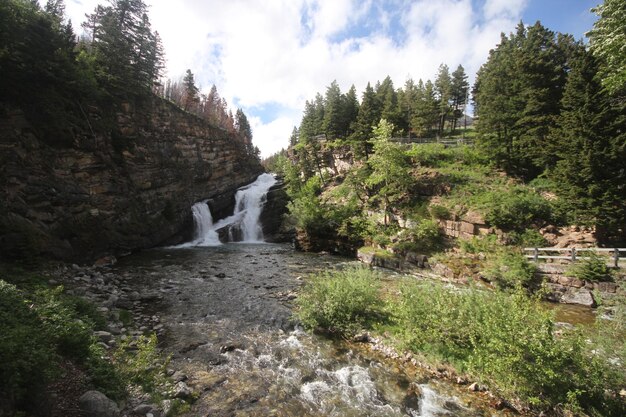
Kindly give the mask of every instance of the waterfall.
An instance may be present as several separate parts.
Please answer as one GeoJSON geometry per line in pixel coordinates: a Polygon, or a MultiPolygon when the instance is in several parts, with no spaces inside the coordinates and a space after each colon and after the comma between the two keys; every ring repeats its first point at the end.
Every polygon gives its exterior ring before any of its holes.
{"type": "MultiPolygon", "coordinates": [[[[234,213],[232,217],[240,219],[237,226],[241,232],[241,237],[244,242],[263,242],[263,235],[262,226],[259,221],[260,217],[266,198],[268,190],[277,182],[272,174],[262,174],[255,182],[248,186],[238,190],[235,197],[236,201],[234,213]]],[[[232,227],[230,231],[234,231],[232,227]]]]}
{"type": "Polygon", "coordinates": [[[177,247],[209,246],[217,246],[221,244],[218,231],[223,230],[228,232],[229,241],[242,241],[248,243],[256,243],[263,242],[263,232],[260,217],[269,189],[277,182],[272,174],[262,174],[252,183],[237,190],[235,197],[235,207],[233,215],[214,223],[206,200],[192,205],[192,211],[195,227],[194,240],[177,247]]]}
{"type": "Polygon", "coordinates": [[[192,212],[195,228],[195,234],[194,238],[195,246],[215,246],[220,245],[219,237],[216,231],[213,227],[213,221],[207,200],[197,203],[192,206],[192,212]]]}

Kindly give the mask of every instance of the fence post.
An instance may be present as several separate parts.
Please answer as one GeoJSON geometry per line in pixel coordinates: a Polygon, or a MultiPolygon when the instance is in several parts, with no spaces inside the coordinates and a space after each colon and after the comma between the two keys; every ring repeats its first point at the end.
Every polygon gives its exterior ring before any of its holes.
{"type": "Polygon", "coordinates": [[[576,248],[572,248],[571,253],[571,262],[576,262],[576,248]]]}
{"type": "Polygon", "coordinates": [[[619,250],[618,248],[614,248],[614,264],[615,268],[618,268],[619,266],[619,250]]]}
{"type": "Polygon", "coordinates": [[[534,250],[534,262],[537,263],[538,263],[539,259],[539,252],[537,247],[535,247],[534,250]]]}

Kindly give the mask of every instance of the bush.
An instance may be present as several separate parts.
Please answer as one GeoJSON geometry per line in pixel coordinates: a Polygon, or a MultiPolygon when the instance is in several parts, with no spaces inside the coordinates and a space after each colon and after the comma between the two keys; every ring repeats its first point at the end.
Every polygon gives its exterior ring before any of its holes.
{"type": "Polygon", "coordinates": [[[539,195],[527,189],[521,187],[517,187],[508,192],[489,192],[483,198],[482,205],[485,212],[485,220],[491,225],[504,230],[510,230],[523,231],[531,224],[542,224],[552,219],[552,208],[550,202],[539,195]]]}
{"type": "Polygon", "coordinates": [[[555,337],[552,314],[543,308],[538,300],[527,297],[523,291],[517,291],[512,295],[500,292],[469,291],[447,288],[440,284],[423,285],[411,283],[402,288],[400,301],[391,305],[398,320],[398,332],[405,347],[414,352],[421,352],[432,358],[446,361],[488,383],[491,389],[509,398],[517,397],[541,409],[563,405],[572,410],[597,410],[599,415],[619,415],[624,406],[611,404],[609,396],[605,394],[605,389],[620,389],[610,377],[610,365],[603,359],[586,353],[586,341],[576,332],[555,337]]]}
{"type": "Polygon", "coordinates": [[[460,247],[463,252],[468,253],[474,254],[483,253],[488,253],[495,252],[499,246],[496,235],[492,234],[488,235],[479,237],[475,236],[468,240],[464,239],[460,240],[460,247]]]}
{"type": "Polygon", "coordinates": [[[544,237],[535,229],[527,229],[522,232],[516,232],[514,231],[509,234],[509,242],[510,244],[522,247],[544,247],[548,245],[548,243],[544,237]]]}
{"type": "Polygon", "coordinates": [[[434,204],[429,206],[429,210],[432,217],[439,220],[448,220],[452,217],[450,212],[448,208],[444,206],[434,204]]]}
{"type": "Polygon", "coordinates": [[[157,338],[155,334],[147,336],[142,336],[135,342],[131,342],[135,344],[131,349],[130,340],[121,344],[114,354],[114,361],[118,370],[124,380],[142,387],[146,393],[156,393],[158,387],[165,387],[168,383],[166,376],[166,367],[170,360],[170,357],[163,357],[157,347],[157,338]]]}
{"type": "Polygon", "coordinates": [[[572,265],[565,274],[582,280],[598,282],[607,281],[612,281],[613,279],[611,270],[607,264],[607,258],[601,256],[594,252],[585,252],[586,259],[582,259],[572,265]]]}
{"type": "Polygon", "coordinates": [[[306,328],[321,328],[331,333],[342,336],[350,336],[364,327],[380,316],[382,303],[379,294],[379,275],[366,268],[355,267],[341,271],[321,273],[312,277],[311,281],[304,286],[297,300],[297,317],[306,328]]]}
{"type": "Polygon", "coordinates": [[[402,249],[409,250],[416,252],[430,252],[440,248],[442,241],[441,233],[438,224],[433,220],[427,219],[429,220],[422,220],[410,229],[403,230],[400,236],[401,241],[394,246],[395,249],[401,251],[402,249]]]}
{"type": "Polygon", "coordinates": [[[514,288],[520,285],[527,286],[535,281],[536,266],[525,258],[523,254],[517,252],[509,249],[501,249],[496,254],[489,257],[485,268],[482,272],[485,277],[496,284],[499,289],[507,289],[514,288]]]}
{"type": "Polygon", "coordinates": [[[27,408],[38,396],[42,395],[45,385],[57,372],[57,356],[55,352],[55,347],[48,342],[46,327],[39,318],[36,311],[28,305],[22,292],[12,285],[0,279],[0,402],[10,410],[14,408],[21,409],[27,408]]]}

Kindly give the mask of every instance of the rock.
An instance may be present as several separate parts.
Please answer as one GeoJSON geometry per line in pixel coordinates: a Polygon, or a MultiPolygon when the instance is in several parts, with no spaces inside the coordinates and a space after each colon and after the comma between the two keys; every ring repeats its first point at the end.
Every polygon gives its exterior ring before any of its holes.
{"type": "Polygon", "coordinates": [[[569,287],[561,297],[561,303],[572,304],[578,304],[590,307],[595,307],[596,305],[592,292],[586,289],[578,289],[569,287]]]}
{"type": "Polygon", "coordinates": [[[220,353],[224,353],[231,352],[237,349],[242,349],[242,346],[238,344],[230,343],[232,344],[227,344],[220,347],[220,353]]]}
{"type": "Polygon", "coordinates": [[[352,339],[353,342],[358,343],[369,343],[370,341],[370,335],[368,332],[364,332],[354,336],[352,339]]]}
{"type": "Polygon", "coordinates": [[[179,370],[174,372],[171,377],[175,382],[183,382],[187,380],[189,378],[183,372],[179,370]]]}
{"type": "Polygon", "coordinates": [[[214,276],[221,279],[226,278],[226,274],[224,273],[219,273],[214,276]]]}
{"type": "Polygon", "coordinates": [[[120,417],[120,411],[116,403],[107,397],[102,393],[98,391],[88,391],[79,398],[79,404],[80,408],[83,412],[84,417],[120,417]]]}
{"type": "Polygon", "coordinates": [[[110,332],[104,331],[95,331],[93,334],[98,340],[104,343],[105,343],[109,342],[112,338],[113,336],[110,332]]]}
{"type": "Polygon", "coordinates": [[[137,415],[144,416],[151,412],[156,408],[154,405],[148,404],[140,404],[134,408],[132,412],[137,415]]]}
{"type": "Polygon", "coordinates": [[[193,391],[189,388],[185,382],[179,381],[174,387],[174,398],[178,398],[183,399],[188,398],[192,395],[193,391]]]}
{"type": "Polygon", "coordinates": [[[170,413],[172,409],[173,404],[172,400],[163,400],[161,404],[162,412],[162,413],[164,416],[168,416],[170,413]]]}
{"type": "Polygon", "coordinates": [[[473,382],[468,388],[469,391],[476,392],[480,391],[480,387],[478,383],[477,382],[473,382]]]}

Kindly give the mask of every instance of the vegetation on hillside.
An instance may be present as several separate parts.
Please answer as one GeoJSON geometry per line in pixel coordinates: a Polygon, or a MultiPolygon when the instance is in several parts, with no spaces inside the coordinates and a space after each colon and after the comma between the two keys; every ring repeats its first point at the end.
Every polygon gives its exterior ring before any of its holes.
{"type": "Polygon", "coordinates": [[[125,399],[131,386],[139,387],[148,394],[157,397],[171,385],[164,373],[168,359],[162,356],[156,345],[155,335],[140,338],[130,346],[130,340],[113,350],[106,351],[93,334],[97,330],[106,330],[106,321],[94,305],[79,297],[68,295],[61,286],[49,287],[46,280],[40,275],[14,266],[1,265],[0,276],[0,385],[0,411],[9,415],[17,415],[21,412],[30,415],[39,415],[50,407],[50,385],[65,378],[77,378],[65,364],[70,361],[79,373],[85,376],[84,390],[97,389],[116,401],[125,399]]]}
{"type": "MultiPolygon", "coordinates": [[[[306,104],[301,125],[293,131],[289,148],[271,159],[271,168],[284,175],[291,199],[290,210],[297,226],[311,238],[338,239],[373,246],[368,251],[389,256],[414,252],[445,259],[452,271],[468,271],[494,284],[495,292],[472,287],[461,289],[394,279],[383,283],[371,270],[352,270],[315,276],[299,296],[297,315],[305,326],[348,337],[365,328],[434,364],[445,364],[483,383],[507,399],[536,411],[610,416],[626,414],[626,404],[621,393],[625,385],[624,297],[614,299],[613,319],[599,320],[595,327],[567,329],[555,326],[554,318],[539,302],[542,292],[534,266],[527,261],[520,247],[547,245],[540,231],[545,226],[585,225],[594,227],[600,245],[626,242],[626,176],[623,169],[626,158],[626,79],[623,75],[624,51],[616,46],[623,37],[623,27],[615,24],[626,12],[624,2],[607,1],[595,10],[601,16],[590,32],[590,46],[537,24],[527,26],[521,23],[515,32],[504,36],[479,71],[472,92],[476,119],[470,129],[460,129],[459,123],[468,89],[461,66],[452,76],[443,64],[434,82],[411,81],[397,91],[389,78],[366,88],[359,103],[353,87],[343,95],[336,82],[306,104]],[[442,221],[470,218],[491,228],[488,235],[466,240],[442,239],[439,228],[442,221]],[[337,160],[349,161],[349,168],[337,169],[337,160]],[[454,252],[440,253],[448,245],[456,247],[454,252]]],[[[592,281],[612,280],[605,258],[590,257],[568,271],[573,276],[592,281]]]]}

